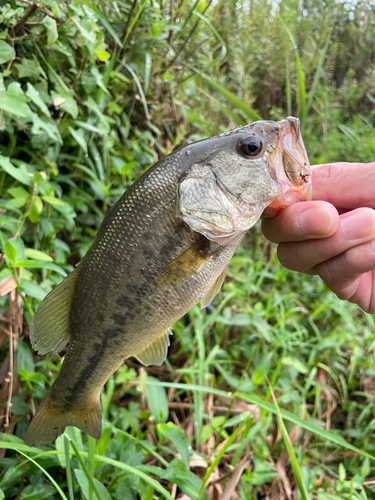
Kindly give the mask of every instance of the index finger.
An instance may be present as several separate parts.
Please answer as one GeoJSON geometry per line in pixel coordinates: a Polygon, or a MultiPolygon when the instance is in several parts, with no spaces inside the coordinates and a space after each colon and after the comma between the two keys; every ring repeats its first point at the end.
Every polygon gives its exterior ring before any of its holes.
{"type": "Polygon", "coordinates": [[[329,202],[337,208],[348,209],[353,209],[361,207],[375,208],[375,162],[371,163],[351,163],[342,162],[336,163],[317,165],[312,167],[312,180],[314,200],[321,200],[329,202]]]}

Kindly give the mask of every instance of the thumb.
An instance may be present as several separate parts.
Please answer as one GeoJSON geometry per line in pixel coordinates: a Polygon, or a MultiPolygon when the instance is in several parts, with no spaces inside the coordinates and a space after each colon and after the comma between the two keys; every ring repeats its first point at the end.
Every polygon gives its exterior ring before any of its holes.
{"type": "Polygon", "coordinates": [[[312,180],[314,200],[318,200],[327,201],[332,204],[337,208],[352,209],[363,207],[375,208],[375,197],[374,193],[375,179],[375,162],[371,163],[352,163],[341,162],[337,163],[332,163],[312,166],[312,180]]]}

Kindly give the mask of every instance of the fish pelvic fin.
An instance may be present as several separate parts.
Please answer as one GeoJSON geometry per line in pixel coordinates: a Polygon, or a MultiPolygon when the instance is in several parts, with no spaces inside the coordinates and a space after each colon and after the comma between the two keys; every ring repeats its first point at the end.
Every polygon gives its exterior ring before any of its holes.
{"type": "Polygon", "coordinates": [[[33,318],[30,333],[31,346],[41,355],[51,352],[54,354],[60,351],[68,342],[70,338],[69,323],[69,318],[73,294],[78,275],[77,273],[77,268],[46,296],[37,310],[33,318]]]}
{"type": "Polygon", "coordinates": [[[170,341],[169,336],[173,334],[172,328],[169,328],[164,332],[145,348],[134,356],[140,361],[140,362],[146,366],[153,365],[161,365],[166,358],[170,341]]]}
{"type": "Polygon", "coordinates": [[[208,306],[216,295],[217,295],[221,288],[225,279],[228,267],[227,265],[211,287],[202,298],[201,301],[201,309],[203,309],[208,306]]]}
{"type": "Polygon", "coordinates": [[[83,408],[78,410],[64,411],[57,408],[52,404],[50,396],[48,394],[41,404],[29,427],[26,435],[25,442],[28,446],[42,446],[52,443],[58,436],[62,434],[67,426],[74,426],[96,439],[100,439],[101,435],[101,407],[98,396],[83,408]]]}

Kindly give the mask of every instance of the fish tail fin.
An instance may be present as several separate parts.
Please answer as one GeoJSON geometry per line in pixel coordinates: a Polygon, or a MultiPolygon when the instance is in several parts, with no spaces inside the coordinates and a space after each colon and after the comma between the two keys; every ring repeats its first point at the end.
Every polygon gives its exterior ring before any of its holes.
{"type": "Polygon", "coordinates": [[[58,436],[64,432],[66,426],[74,426],[78,428],[96,439],[100,439],[101,435],[101,406],[99,401],[99,397],[97,397],[81,409],[68,411],[60,410],[52,404],[50,395],[47,395],[41,404],[28,429],[25,442],[29,446],[42,446],[52,443],[58,436]]]}

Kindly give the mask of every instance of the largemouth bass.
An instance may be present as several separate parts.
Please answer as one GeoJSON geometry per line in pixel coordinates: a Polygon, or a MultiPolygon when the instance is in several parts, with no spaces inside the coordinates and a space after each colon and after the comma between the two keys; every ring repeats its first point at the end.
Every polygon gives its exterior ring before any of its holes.
{"type": "Polygon", "coordinates": [[[165,358],[170,341],[171,325],[201,300],[202,308],[209,304],[223,283],[228,263],[247,230],[255,224],[266,207],[286,206],[297,201],[311,198],[310,166],[300,133],[298,119],[290,117],[279,122],[260,121],[226,132],[183,148],[160,161],[143,174],[123,195],[107,214],[91,247],[76,269],[44,299],[33,318],[30,334],[32,346],[41,354],[59,352],[69,341],[69,348],[59,373],[49,392],[42,402],[27,432],[26,443],[30,445],[50,444],[69,425],[75,426],[97,439],[101,436],[100,392],[104,384],[125,359],[133,356],[146,365],[160,365],[165,358]]]}

